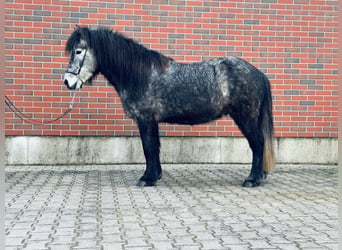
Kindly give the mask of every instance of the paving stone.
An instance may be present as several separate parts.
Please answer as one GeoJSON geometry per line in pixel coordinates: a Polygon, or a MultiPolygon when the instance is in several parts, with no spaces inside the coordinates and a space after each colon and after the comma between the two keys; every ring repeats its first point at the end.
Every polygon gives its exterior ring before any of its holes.
{"type": "Polygon", "coordinates": [[[96,239],[87,239],[77,240],[76,238],[75,242],[76,240],[76,246],[73,247],[73,249],[98,249],[101,247],[97,246],[97,244],[96,239]]]}
{"type": "Polygon", "coordinates": [[[258,240],[260,239],[254,240],[255,239],[251,240],[250,239],[249,244],[252,246],[249,248],[254,249],[276,249],[275,247],[271,247],[273,246],[267,242],[263,239],[264,240],[258,240]]]}
{"type": "Polygon", "coordinates": [[[28,237],[30,231],[28,230],[31,230],[26,228],[24,229],[16,229],[10,230],[6,236],[7,239],[7,237],[10,238],[18,238],[22,237],[23,238],[28,237]]]}
{"type": "Polygon", "coordinates": [[[49,240],[41,240],[37,241],[33,240],[29,240],[25,242],[25,246],[24,249],[33,250],[46,250],[48,249],[47,244],[51,241],[49,240]]]}
{"type": "Polygon", "coordinates": [[[244,249],[337,249],[338,244],[337,205],[337,166],[303,165],[279,165],[269,176],[266,182],[259,187],[251,189],[242,188],[241,183],[248,174],[250,166],[244,165],[197,164],[171,165],[164,164],[163,179],[154,187],[139,188],[134,185],[144,170],[144,165],[86,166],[8,166],[6,176],[6,191],[5,238],[6,250],[15,249],[53,250],[74,249],[110,250],[115,249],[187,249],[231,249],[235,250],[244,249]]]}
{"type": "Polygon", "coordinates": [[[125,246],[126,248],[139,247],[149,247],[149,243],[148,245],[147,240],[145,237],[133,237],[131,238],[125,238],[126,243],[125,246]]]}
{"type": "Polygon", "coordinates": [[[103,250],[122,250],[124,249],[123,244],[124,243],[112,242],[104,242],[106,243],[101,243],[102,249],[103,250]]]}
{"type": "Polygon", "coordinates": [[[290,243],[286,244],[288,243],[283,244],[275,243],[276,244],[272,244],[275,245],[278,249],[285,250],[300,250],[300,249],[297,245],[293,243],[290,243]]]}
{"type": "Polygon", "coordinates": [[[240,244],[238,245],[230,244],[228,245],[224,245],[225,249],[230,250],[250,250],[250,248],[248,244],[240,244]]]}
{"type": "Polygon", "coordinates": [[[49,250],[68,250],[72,249],[72,244],[49,244],[48,247],[49,250]]]}
{"type": "Polygon", "coordinates": [[[49,236],[52,234],[48,233],[41,233],[43,232],[36,233],[32,233],[34,232],[30,233],[29,238],[30,241],[43,241],[51,237],[49,236]]]}
{"type": "Polygon", "coordinates": [[[160,240],[156,240],[156,241],[151,240],[150,243],[151,244],[153,249],[157,249],[170,250],[174,250],[175,248],[175,246],[174,246],[172,241],[168,240],[164,241],[160,240]]]}
{"type": "Polygon", "coordinates": [[[241,239],[240,235],[224,235],[220,236],[220,239],[223,243],[223,245],[238,245],[243,243],[242,239],[241,239]]]}
{"type": "Polygon", "coordinates": [[[221,244],[219,240],[203,240],[201,243],[201,249],[213,250],[218,249],[225,249],[225,247],[221,244]]]}
{"type": "Polygon", "coordinates": [[[18,246],[6,246],[6,250],[15,250],[22,249],[22,247],[18,246]]]}
{"type": "Polygon", "coordinates": [[[194,240],[193,236],[187,235],[183,236],[172,236],[174,242],[174,246],[179,246],[188,245],[186,246],[195,245],[200,245],[198,244],[197,244],[195,238],[194,240]]]}
{"type": "Polygon", "coordinates": [[[23,242],[25,238],[25,236],[14,236],[16,237],[8,236],[6,234],[5,239],[6,248],[11,246],[12,247],[18,246],[22,246],[24,245],[23,242]]]}

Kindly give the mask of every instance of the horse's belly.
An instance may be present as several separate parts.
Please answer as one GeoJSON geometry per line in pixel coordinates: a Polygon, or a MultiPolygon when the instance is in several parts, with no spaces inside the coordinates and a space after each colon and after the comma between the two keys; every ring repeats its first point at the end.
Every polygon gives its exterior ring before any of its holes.
{"type": "Polygon", "coordinates": [[[162,122],[174,123],[183,124],[187,124],[191,125],[205,123],[219,118],[223,115],[225,115],[225,114],[224,110],[216,110],[209,106],[204,107],[200,105],[196,106],[194,106],[184,105],[183,107],[179,108],[175,107],[167,109],[162,116],[161,119],[162,122]]]}
{"type": "Polygon", "coordinates": [[[171,123],[188,125],[192,125],[206,123],[219,118],[220,117],[202,116],[186,116],[178,115],[180,116],[176,116],[168,117],[162,120],[162,122],[171,123]]]}

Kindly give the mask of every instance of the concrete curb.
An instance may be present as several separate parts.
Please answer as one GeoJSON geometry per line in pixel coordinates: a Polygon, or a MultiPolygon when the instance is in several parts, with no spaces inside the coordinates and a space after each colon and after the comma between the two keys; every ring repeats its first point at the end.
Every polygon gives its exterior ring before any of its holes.
{"type": "MultiPolygon", "coordinates": [[[[6,136],[6,165],[39,165],[43,164],[52,165],[75,164],[122,164],[143,163],[145,162],[139,137],[80,137],[32,136],[6,136]]],[[[251,153],[246,139],[242,137],[161,137],[161,159],[162,163],[170,163],[174,164],[185,163],[251,163],[251,153]]],[[[338,142],[337,138],[276,138],[275,143],[275,148],[277,163],[284,164],[337,164],[338,160],[338,142]]]]}

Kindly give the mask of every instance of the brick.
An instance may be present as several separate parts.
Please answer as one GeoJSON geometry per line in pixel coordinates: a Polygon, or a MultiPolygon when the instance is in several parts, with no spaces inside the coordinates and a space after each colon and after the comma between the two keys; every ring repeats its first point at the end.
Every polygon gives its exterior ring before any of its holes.
{"type": "MultiPolygon", "coordinates": [[[[245,58],[267,73],[272,83],[272,90],[285,90],[285,92],[275,92],[276,96],[297,96],[306,95],[310,92],[297,92],[305,88],[310,91],[322,91],[308,96],[307,103],[315,101],[321,110],[332,110],[336,103],[328,102],[318,103],[314,96],[337,96],[337,63],[330,60],[336,60],[337,36],[336,6],[332,3],[316,1],[320,6],[297,1],[295,5],[283,4],[272,0],[259,3],[241,2],[216,2],[176,1],[169,5],[162,1],[151,3],[129,1],[125,3],[97,2],[89,1],[70,6],[65,1],[43,2],[39,0],[33,2],[17,0],[12,3],[6,3],[6,48],[11,49],[6,51],[7,65],[6,72],[9,79],[4,82],[22,86],[37,84],[51,83],[59,85],[62,80],[63,70],[69,60],[63,54],[65,42],[71,32],[73,24],[80,23],[92,25],[107,24],[140,40],[148,47],[160,50],[176,59],[184,61],[197,61],[227,54],[239,56],[245,58]],[[45,64],[52,55],[59,64],[45,64]],[[25,57],[29,55],[39,55],[44,50],[43,56],[25,57]],[[178,34],[183,36],[167,39],[178,34]],[[18,62],[25,62],[22,67],[18,62]],[[148,34],[153,33],[153,38],[148,34]],[[25,74],[14,74],[18,72],[25,74]],[[23,57],[15,56],[19,54],[23,57]]],[[[300,103],[292,102],[275,104],[277,105],[295,105],[294,109],[302,109],[300,103]]],[[[205,131],[194,131],[199,136],[211,129],[207,127],[205,131]]],[[[316,115],[297,114],[309,118],[316,115]]],[[[96,84],[105,85],[106,81],[101,82],[97,80],[96,84]]],[[[83,91],[92,93],[93,89],[83,89],[83,91]]],[[[51,88],[52,93],[59,90],[51,88]]],[[[232,124],[225,128],[229,130],[232,124]]],[[[16,132],[6,130],[6,133],[16,132]]],[[[101,111],[96,108],[93,112],[101,111]]],[[[311,136],[318,136],[315,132],[311,136]]]]}

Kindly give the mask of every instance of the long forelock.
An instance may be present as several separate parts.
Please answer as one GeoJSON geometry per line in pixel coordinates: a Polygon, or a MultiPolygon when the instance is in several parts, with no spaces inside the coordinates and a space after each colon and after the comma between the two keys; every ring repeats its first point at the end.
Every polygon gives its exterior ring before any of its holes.
{"type": "Polygon", "coordinates": [[[77,27],[71,35],[67,41],[66,46],[65,48],[66,52],[71,53],[75,48],[77,44],[79,44],[82,39],[86,41],[89,47],[91,44],[91,34],[90,30],[87,28],[85,28],[77,27]]]}

